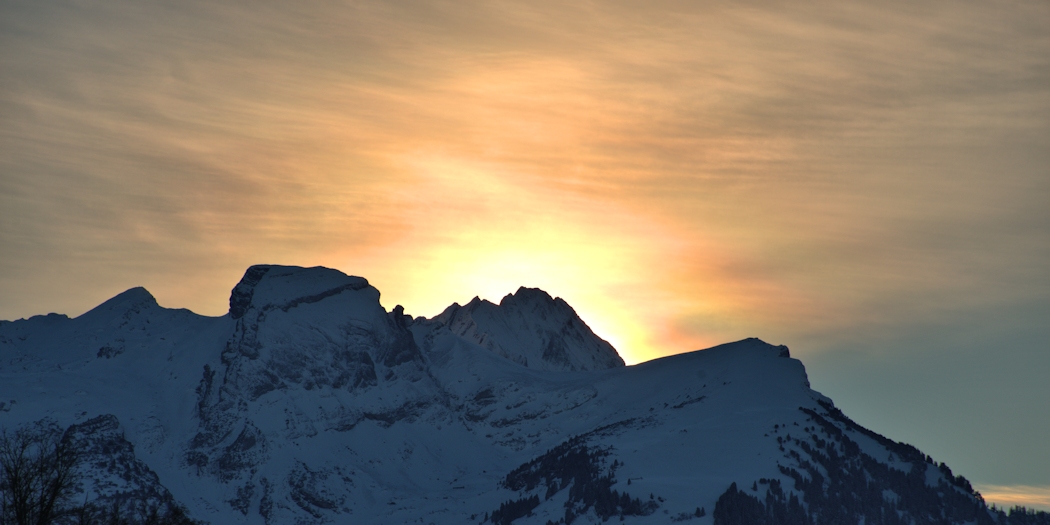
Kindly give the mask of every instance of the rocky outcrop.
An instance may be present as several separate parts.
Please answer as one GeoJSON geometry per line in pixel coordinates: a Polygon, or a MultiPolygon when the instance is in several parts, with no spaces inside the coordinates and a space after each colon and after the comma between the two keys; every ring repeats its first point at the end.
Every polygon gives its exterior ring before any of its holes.
{"type": "Polygon", "coordinates": [[[134,446],[126,438],[118,418],[108,413],[68,427],[65,436],[73,441],[81,452],[82,479],[88,480],[83,488],[89,502],[103,509],[120,508],[128,514],[133,514],[143,508],[167,508],[174,502],[171,493],[162,484],[157,474],[145,463],[136,456],[134,446]]]}
{"type": "Polygon", "coordinates": [[[239,510],[263,494],[262,477],[254,466],[266,463],[275,442],[316,434],[328,428],[351,428],[368,414],[399,406],[404,400],[391,400],[391,406],[352,410],[334,407],[326,415],[338,424],[318,425],[319,416],[306,407],[326,405],[335,396],[358,395],[382,384],[403,379],[414,382],[426,377],[423,357],[404,321],[388,314],[379,303],[379,292],[364,279],[325,268],[303,268],[266,265],[250,267],[230,295],[230,315],[236,322],[223,350],[219,370],[205,366],[197,391],[198,430],[184,454],[184,462],[200,475],[213,477],[224,483],[240,485],[239,495],[229,501],[239,510]],[[286,421],[275,428],[274,421],[256,421],[251,408],[263,402],[275,412],[285,414],[286,421]]]}
{"type": "Polygon", "coordinates": [[[498,305],[476,297],[466,305],[454,304],[428,322],[437,329],[446,329],[499,355],[527,367],[542,370],[598,370],[624,366],[624,361],[610,344],[596,335],[564,300],[552,297],[541,289],[520,287],[516,293],[505,296],[498,305]]]}

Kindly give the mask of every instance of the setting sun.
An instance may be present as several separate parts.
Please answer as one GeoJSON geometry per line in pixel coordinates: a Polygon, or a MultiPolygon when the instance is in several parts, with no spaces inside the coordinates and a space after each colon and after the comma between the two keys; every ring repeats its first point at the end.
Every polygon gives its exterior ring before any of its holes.
{"type": "Polygon", "coordinates": [[[675,239],[666,226],[605,203],[564,194],[555,189],[531,186],[528,178],[503,177],[490,166],[476,166],[428,157],[415,164],[425,189],[405,198],[426,199],[405,209],[433,209],[433,215],[416,212],[411,233],[366,255],[339,263],[348,271],[365,273],[384,292],[384,302],[400,302],[411,315],[434,316],[454,301],[464,304],[474,295],[496,303],[520,286],[541,288],[568,301],[596,333],[610,341],[632,363],[668,353],[652,336],[652,312],[665,294],[657,278],[673,265],[662,256],[674,250],[675,239]]]}

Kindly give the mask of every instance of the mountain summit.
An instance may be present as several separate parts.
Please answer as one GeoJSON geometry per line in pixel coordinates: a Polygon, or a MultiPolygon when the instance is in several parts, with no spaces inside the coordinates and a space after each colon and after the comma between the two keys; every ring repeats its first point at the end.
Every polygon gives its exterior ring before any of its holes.
{"type": "Polygon", "coordinates": [[[476,297],[464,306],[454,303],[429,323],[444,328],[501,356],[527,367],[542,370],[598,370],[624,366],[624,361],[609,343],[595,335],[564,300],[552,297],[541,289],[520,287],[516,293],[505,296],[498,305],[476,297]]]}
{"type": "Polygon", "coordinates": [[[859,426],[810,386],[803,366],[786,348],[751,339],[626,367],[610,344],[597,337],[565,302],[537,289],[522,288],[495,304],[475,298],[466,305],[453,305],[432,319],[409,317],[400,306],[386,312],[368,281],[330,269],[262,265],[250,267],[230,294],[230,314],[215,318],[160,307],[144,288],[131,289],[76,319],[54,314],[0,324],[0,426],[6,429],[48,420],[85,449],[80,500],[127,507],[153,502],[182,501],[194,517],[218,524],[409,523],[601,523],[613,518],[624,523],[770,524],[875,523],[1008,524],[1013,518],[988,508],[965,479],[916,449],[859,426]]]}
{"type": "MultiPolygon", "coordinates": [[[[231,293],[229,314],[232,319],[239,319],[251,308],[262,311],[278,308],[284,311],[304,303],[312,303],[348,290],[359,290],[369,286],[367,280],[360,277],[348,276],[339,271],[321,267],[306,268],[271,265],[256,265],[249,268],[231,293]]],[[[377,302],[379,292],[373,289],[377,302]]]]}

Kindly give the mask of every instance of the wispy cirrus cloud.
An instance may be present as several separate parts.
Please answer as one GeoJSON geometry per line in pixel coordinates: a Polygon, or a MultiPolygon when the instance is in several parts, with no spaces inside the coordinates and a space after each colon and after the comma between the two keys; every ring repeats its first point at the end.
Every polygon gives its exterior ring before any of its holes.
{"type": "Polygon", "coordinates": [[[1018,506],[1050,512],[1050,486],[1012,485],[976,485],[977,489],[989,504],[995,503],[1000,508],[1008,509],[1018,506]]]}

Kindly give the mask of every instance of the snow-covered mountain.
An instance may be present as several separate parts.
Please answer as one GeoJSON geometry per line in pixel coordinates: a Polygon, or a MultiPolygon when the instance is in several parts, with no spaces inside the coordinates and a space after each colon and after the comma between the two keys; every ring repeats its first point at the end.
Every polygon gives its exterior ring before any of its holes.
{"type": "Polygon", "coordinates": [[[1002,523],[1007,518],[988,510],[966,481],[916,450],[856,425],[809,385],[804,368],[785,348],[751,339],[626,367],[613,348],[590,331],[568,304],[539,290],[523,288],[496,304],[476,299],[464,306],[453,305],[433,319],[411,318],[399,307],[388,313],[367,280],[324,268],[252,266],[232,291],[228,315],[213,318],[160,307],[144,288],[130,289],[76,319],[54,314],[0,324],[0,427],[9,428],[48,417],[90,445],[85,497],[182,501],[192,516],[215,523],[594,523],[613,518],[626,523],[1002,523]]]}

